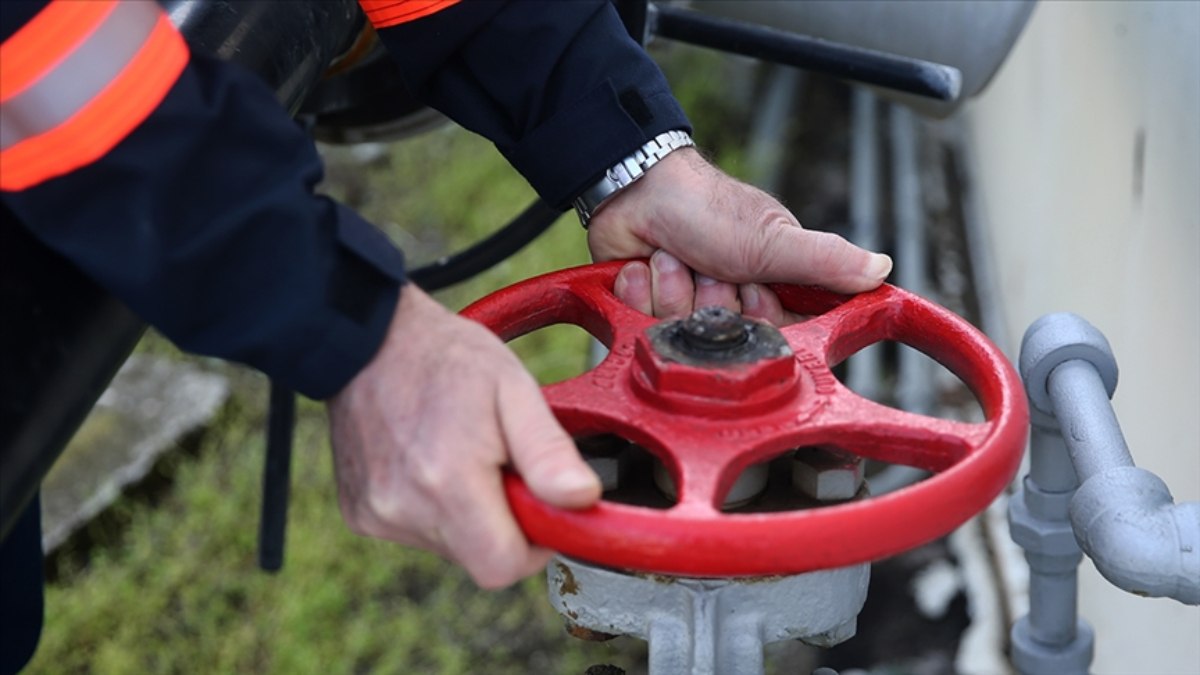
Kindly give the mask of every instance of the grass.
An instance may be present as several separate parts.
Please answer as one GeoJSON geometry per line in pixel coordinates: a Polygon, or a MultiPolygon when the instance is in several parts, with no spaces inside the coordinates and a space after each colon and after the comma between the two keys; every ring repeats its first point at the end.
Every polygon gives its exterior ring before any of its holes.
{"type": "MultiPolygon", "coordinates": [[[[537,576],[502,592],[479,592],[460,570],[427,553],[351,535],[338,514],[324,411],[321,405],[304,400],[298,410],[286,565],[277,576],[258,571],[255,560],[266,394],[263,378],[234,366],[195,359],[230,376],[233,398],[199,440],[161,460],[150,488],[125,498],[48,562],[46,629],[29,673],[544,673],[581,673],[591,664],[612,663],[638,673],[645,658],[645,644],[625,638],[602,644],[580,642],[564,634],[562,621],[545,600],[545,581],[537,576]]],[[[389,232],[418,263],[477,240],[523,208],[533,193],[485,140],[447,128],[390,147],[364,167],[345,149],[330,150],[327,190],[350,203],[389,232]]],[[[697,124],[697,138],[736,171],[740,111],[722,89],[731,63],[680,49],[669,66],[677,92],[697,124]]],[[[566,216],[530,247],[474,280],[438,295],[445,304],[456,309],[492,290],[542,272],[587,262],[584,234],[573,216],[566,216]]],[[[523,338],[513,347],[542,381],[554,381],[582,370],[588,341],[583,331],[555,328],[523,338]]],[[[152,333],[140,349],[170,358],[189,358],[152,333]]]]}

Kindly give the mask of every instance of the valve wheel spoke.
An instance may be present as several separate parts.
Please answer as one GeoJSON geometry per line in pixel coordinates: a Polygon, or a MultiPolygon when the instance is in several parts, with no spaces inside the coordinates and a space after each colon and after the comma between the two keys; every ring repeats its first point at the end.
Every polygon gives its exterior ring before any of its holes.
{"type": "Polygon", "coordinates": [[[611,283],[605,284],[601,279],[569,288],[586,306],[591,313],[580,325],[594,333],[608,334],[609,339],[597,336],[611,349],[626,343],[632,344],[638,334],[658,322],[655,318],[630,307],[619,300],[611,290],[611,283]],[[592,331],[587,323],[593,323],[596,330],[592,331]]]}
{"type": "Polygon", "coordinates": [[[629,415],[627,389],[637,335],[656,322],[654,318],[627,306],[617,298],[611,289],[615,274],[586,278],[582,283],[567,279],[560,284],[564,292],[580,304],[572,313],[570,322],[585,328],[608,348],[609,352],[601,362],[585,373],[561,382],[544,386],[543,393],[547,400],[554,402],[554,409],[560,414],[569,408],[576,413],[621,417],[629,415]]]}
{"type": "Polygon", "coordinates": [[[582,414],[591,416],[624,417],[631,413],[627,403],[627,397],[623,395],[626,388],[625,381],[629,374],[629,358],[625,356],[625,351],[619,343],[600,364],[584,373],[563,381],[543,386],[543,394],[556,414],[561,415],[568,411],[575,415],[582,414]]]}
{"type": "Polygon", "coordinates": [[[839,384],[837,393],[830,397],[829,403],[810,424],[821,435],[838,439],[837,447],[862,457],[894,464],[901,464],[936,472],[945,470],[982,446],[993,429],[992,423],[971,423],[937,418],[901,410],[870,401],[839,384]]]}
{"type": "Polygon", "coordinates": [[[681,513],[718,515],[721,503],[738,476],[739,457],[746,453],[742,443],[723,441],[711,434],[701,432],[688,437],[686,444],[668,441],[665,445],[665,451],[677,464],[677,504],[673,509],[681,513]]]}
{"type": "MultiPolygon", "coordinates": [[[[878,290],[873,292],[861,294],[803,322],[784,327],[781,331],[797,355],[808,353],[821,356],[823,362],[835,364],[862,348],[887,337],[887,328],[889,321],[896,312],[896,304],[887,290],[878,290]]],[[[789,299],[786,295],[780,299],[785,302],[789,299]]]]}

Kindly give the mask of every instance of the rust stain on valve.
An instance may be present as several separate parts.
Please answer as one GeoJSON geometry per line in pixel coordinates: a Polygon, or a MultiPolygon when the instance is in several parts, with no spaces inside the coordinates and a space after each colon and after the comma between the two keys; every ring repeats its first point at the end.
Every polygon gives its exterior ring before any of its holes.
{"type": "Polygon", "coordinates": [[[602,642],[611,640],[619,636],[600,631],[596,631],[573,623],[568,621],[565,626],[566,632],[575,638],[591,642],[602,642]]]}
{"type": "Polygon", "coordinates": [[[578,594],[579,588],[577,583],[571,570],[561,562],[556,562],[556,567],[559,573],[560,577],[559,591],[560,595],[573,595],[578,594]]]}

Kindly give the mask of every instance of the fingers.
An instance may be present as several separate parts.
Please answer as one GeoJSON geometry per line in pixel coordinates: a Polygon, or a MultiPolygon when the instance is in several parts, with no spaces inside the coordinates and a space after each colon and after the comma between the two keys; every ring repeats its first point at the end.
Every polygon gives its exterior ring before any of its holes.
{"type": "Polygon", "coordinates": [[[742,306],[742,314],[747,317],[764,321],[776,326],[781,327],[802,321],[803,317],[783,308],[778,296],[771,289],[759,284],[750,283],[739,286],[739,294],[742,306]]]}
{"type": "MultiPolygon", "coordinates": [[[[506,445],[507,456],[535,496],[552,505],[564,508],[584,508],[599,499],[601,487],[598,477],[582,459],[574,443],[555,419],[533,378],[523,371],[505,373],[496,380],[495,406],[500,429],[498,441],[506,445]]],[[[468,472],[456,493],[446,496],[445,544],[451,559],[459,561],[481,588],[500,588],[536,572],[548,562],[552,552],[530,546],[508,509],[500,472],[489,466],[487,470],[468,472]]]]}
{"type": "Polygon", "coordinates": [[[758,279],[801,284],[817,284],[838,292],[856,293],[874,289],[891,273],[892,261],[888,256],[867,251],[852,244],[837,234],[803,229],[781,218],[759,231],[760,235],[752,238],[746,258],[757,261],[758,279]]]}
{"type": "Polygon", "coordinates": [[[784,321],[783,309],[777,297],[766,288],[758,284],[750,283],[740,285],[739,290],[744,316],[765,321],[776,326],[782,326],[784,321]]]}
{"type": "Polygon", "coordinates": [[[652,258],[651,267],[639,261],[631,262],[622,268],[615,281],[614,294],[627,305],[641,312],[663,318],[679,318],[690,314],[693,308],[719,306],[738,312],[742,309],[738,297],[738,288],[734,285],[697,273],[692,284],[692,272],[667,253],[663,252],[656,258],[652,258]]]}
{"type": "MultiPolygon", "coordinates": [[[[803,229],[789,210],[770,195],[720,172],[695,152],[677,151],[664,158],[636,184],[621,192],[591,223],[588,243],[596,260],[643,256],[660,249],[670,251],[689,267],[709,276],[735,282],[776,282],[819,285],[839,292],[854,293],[875,289],[891,271],[891,258],[861,249],[835,234],[803,229]]],[[[665,278],[678,279],[660,287],[657,267],[652,264],[653,314],[661,318],[677,318],[691,310],[680,287],[689,282],[673,272],[665,278]]]]}
{"type": "Polygon", "coordinates": [[[691,270],[682,264],[677,258],[663,250],[657,250],[650,259],[653,316],[664,319],[677,319],[691,315],[693,308],[694,288],[691,270]]]}
{"type": "Polygon", "coordinates": [[[536,572],[547,563],[552,553],[530,545],[516,523],[508,509],[499,472],[464,472],[460,484],[443,497],[446,517],[438,532],[445,555],[461,564],[479,587],[487,589],[502,588],[536,572]]]}
{"type": "Polygon", "coordinates": [[[502,432],[512,462],[534,495],[552,505],[564,508],[581,508],[591,505],[601,496],[600,480],[581,457],[574,443],[554,418],[539,389],[531,377],[522,374],[499,379],[497,405],[502,432]]]}
{"type": "Polygon", "coordinates": [[[738,295],[738,286],[717,280],[702,274],[696,273],[695,280],[696,290],[694,300],[694,308],[718,306],[737,313],[741,313],[741,305],[738,295]]]}
{"type": "Polygon", "coordinates": [[[550,552],[530,545],[512,516],[503,490],[502,467],[512,462],[524,473],[531,489],[542,499],[566,507],[590,504],[600,493],[599,481],[578,455],[576,448],[553,417],[534,380],[505,346],[484,327],[451,314],[415,287],[405,288],[383,344],[369,364],[328,403],[340,508],[354,532],[431,550],[463,566],[479,586],[498,589],[537,571],[549,559],[550,552]]]}
{"type": "Polygon", "coordinates": [[[650,316],[653,312],[651,290],[651,270],[646,264],[639,261],[629,263],[622,268],[615,281],[614,290],[615,296],[628,306],[650,316]]]}

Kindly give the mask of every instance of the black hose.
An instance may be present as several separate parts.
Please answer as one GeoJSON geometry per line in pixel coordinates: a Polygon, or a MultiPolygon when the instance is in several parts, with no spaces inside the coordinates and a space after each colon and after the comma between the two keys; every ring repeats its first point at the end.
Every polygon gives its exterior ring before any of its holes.
{"type": "Polygon", "coordinates": [[[411,281],[426,291],[434,291],[456,284],[489,269],[519,251],[552,225],[562,213],[538,198],[507,225],[485,239],[460,252],[446,256],[430,264],[411,271],[408,276],[411,281]]]}

